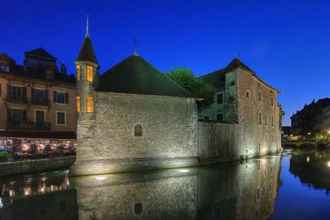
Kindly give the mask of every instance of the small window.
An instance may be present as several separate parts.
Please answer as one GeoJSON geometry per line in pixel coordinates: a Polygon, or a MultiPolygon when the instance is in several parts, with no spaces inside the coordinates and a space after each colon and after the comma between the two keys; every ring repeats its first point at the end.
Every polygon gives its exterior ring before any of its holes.
{"type": "Polygon", "coordinates": [[[250,98],[250,92],[251,91],[247,90],[245,96],[247,97],[245,98],[250,98]]]}
{"type": "Polygon", "coordinates": [[[81,80],[81,69],[80,65],[76,65],[77,76],[77,80],[81,80]]]}
{"type": "Polygon", "coordinates": [[[260,111],[258,114],[258,123],[261,124],[262,124],[262,115],[260,111]]]}
{"type": "Polygon", "coordinates": [[[271,105],[273,108],[274,104],[274,100],[275,99],[271,98],[271,105]]]}
{"type": "Polygon", "coordinates": [[[136,215],[141,215],[143,211],[143,208],[142,203],[136,203],[134,206],[134,211],[136,215]]]}
{"type": "Polygon", "coordinates": [[[69,97],[68,93],[67,93],[60,91],[54,91],[53,96],[53,100],[55,103],[64,104],[68,104],[69,102],[69,97]]]}
{"type": "Polygon", "coordinates": [[[271,120],[271,124],[273,128],[274,126],[274,117],[272,115],[271,120]]]}
{"type": "Polygon", "coordinates": [[[258,101],[261,101],[262,100],[262,96],[260,90],[258,93],[258,101]]]}
{"type": "Polygon", "coordinates": [[[209,117],[207,116],[204,117],[205,120],[209,120],[209,117]]]}
{"type": "Polygon", "coordinates": [[[217,104],[223,104],[223,93],[219,93],[218,95],[217,93],[217,104]]]}
{"type": "Polygon", "coordinates": [[[231,81],[230,84],[230,86],[235,86],[235,81],[231,81]]]}
{"type": "Polygon", "coordinates": [[[143,130],[141,125],[136,125],[134,128],[134,135],[137,137],[141,137],[143,134],[143,130]]]}
{"type": "Polygon", "coordinates": [[[80,104],[81,106],[80,100],[80,96],[77,96],[76,98],[76,102],[77,112],[80,112],[80,104]]]}
{"type": "Polygon", "coordinates": [[[57,112],[56,115],[56,124],[59,125],[65,125],[66,123],[66,113],[64,112],[57,112]]]}
{"type": "Polygon", "coordinates": [[[223,121],[223,115],[224,114],[221,113],[217,114],[217,121],[223,121]]]}
{"type": "Polygon", "coordinates": [[[5,64],[0,64],[0,71],[5,72],[10,72],[10,70],[9,65],[5,64]]]}
{"type": "Polygon", "coordinates": [[[93,71],[93,67],[89,65],[87,67],[87,75],[86,73],[87,76],[86,77],[87,81],[92,82],[93,82],[93,78],[94,76],[93,71]]]}
{"type": "Polygon", "coordinates": [[[87,112],[90,113],[94,112],[94,100],[92,96],[88,96],[87,99],[87,112]]]}

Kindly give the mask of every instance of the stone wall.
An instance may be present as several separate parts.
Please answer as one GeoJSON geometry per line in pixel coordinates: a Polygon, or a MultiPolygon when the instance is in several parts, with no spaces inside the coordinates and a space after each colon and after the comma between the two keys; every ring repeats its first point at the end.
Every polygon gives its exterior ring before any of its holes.
{"type": "Polygon", "coordinates": [[[68,169],[74,162],[75,160],[75,156],[64,156],[66,157],[61,157],[46,159],[40,159],[26,160],[10,162],[4,162],[0,163],[0,176],[14,175],[30,173],[35,173],[48,171],[64,169],[68,169]]]}
{"type": "Polygon", "coordinates": [[[239,158],[238,152],[239,146],[239,124],[228,124],[216,122],[208,122],[198,121],[198,143],[199,155],[202,162],[207,163],[221,161],[225,161],[234,160],[239,158]]]}
{"type": "MultiPolygon", "coordinates": [[[[193,161],[197,161],[197,107],[193,98],[186,98],[149,95],[141,95],[105,92],[96,92],[95,101],[95,112],[81,114],[79,119],[78,132],[77,162],[73,170],[76,173],[102,173],[103,170],[111,171],[110,164],[117,164],[116,172],[121,164],[145,160],[152,160],[155,166],[163,160],[171,160],[175,163],[177,160],[184,161],[178,166],[187,165],[193,165],[193,161]],[[136,136],[135,132],[136,126],[142,126],[142,136],[136,136]],[[82,164],[89,164],[90,170],[81,167],[82,164]],[[97,163],[95,169],[91,168],[91,161],[97,163]]],[[[164,167],[160,163],[159,167],[164,167]]]]}
{"type": "Polygon", "coordinates": [[[244,70],[240,70],[238,81],[238,104],[239,120],[240,128],[239,126],[240,140],[240,155],[244,155],[249,157],[256,156],[265,155],[265,154],[278,152],[281,148],[280,125],[280,111],[277,100],[277,91],[270,87],[250,73],[244,70]]]}

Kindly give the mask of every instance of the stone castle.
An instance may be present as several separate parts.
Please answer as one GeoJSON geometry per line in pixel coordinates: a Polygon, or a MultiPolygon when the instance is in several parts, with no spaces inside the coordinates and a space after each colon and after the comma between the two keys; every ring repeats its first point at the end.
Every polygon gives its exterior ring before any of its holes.
{"type": "Polygon", "coordinates": [[[115,65],[103,74],[98,74],[99,67],[90,37],[86,35],[76,62],[78,95],[76,100],[78,113],[77,138],[78,142],[77,153],[77,159],[72,169],[73,174],[77,175],[96,174],[164,168],[191,166],[216,162],[241,159],[279,152],[281,148],[280,135],[280,108],[277,101],[278,91],[264,82],[249,68],[237,59],[233,60],[226,68],[206,75],[202,77],[204,81],[213,85],[216,89],[213,102],[206,104],[195,99],[191,94],[155,68],[139,55],[132,55],[115,65]]]}

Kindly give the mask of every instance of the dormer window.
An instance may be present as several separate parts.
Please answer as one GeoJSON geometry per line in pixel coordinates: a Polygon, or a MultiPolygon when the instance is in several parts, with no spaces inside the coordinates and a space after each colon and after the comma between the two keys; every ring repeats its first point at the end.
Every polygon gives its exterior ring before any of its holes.
{"type": "Polygon", "coordinates": [[[9,72],[10,70],[9,65],[5,64],[0,64],[0,71],[5,72],[9,72]]]}

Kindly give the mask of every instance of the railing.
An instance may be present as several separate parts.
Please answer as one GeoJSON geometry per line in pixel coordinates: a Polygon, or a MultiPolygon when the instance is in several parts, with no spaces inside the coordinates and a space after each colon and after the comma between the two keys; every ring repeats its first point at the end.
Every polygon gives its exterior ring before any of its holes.
{"type": "Polygon", "coordinates": [[[17,103],[24,104],[28,103],[28,100],[26,96],[15,96],[9,95],[7,96],[7,100],[8,102],[17,103]]]}
{"type": "Polygon", "coordinates": [[[32,96],[31,100],[31,104],[38,105],[42,105],[47,106],[49,105],[49,101],[48,98],[44,98],[34,97],[32,96]]]}
{"type": "Polygon", "coordinates": [[[10,119],[7,123],[7,128],[10,129],[22,129],[39,130],[50,130],[51,124],[48,122],[36,122],[18,121],[10,121],[10,119]]]}

